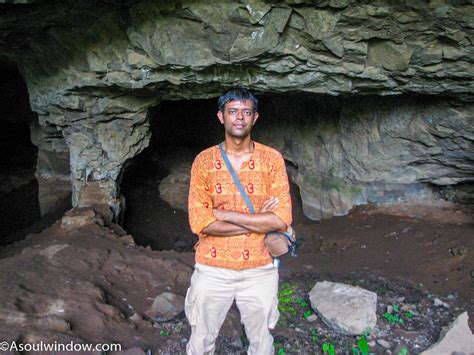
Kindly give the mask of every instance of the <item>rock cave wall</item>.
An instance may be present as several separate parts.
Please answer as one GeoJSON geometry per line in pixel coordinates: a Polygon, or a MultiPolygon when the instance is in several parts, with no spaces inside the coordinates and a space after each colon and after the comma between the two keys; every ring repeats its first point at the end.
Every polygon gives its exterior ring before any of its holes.
{"type": "MultiPolygon", "coordinates": [[[[470,181],[474,174],[472,146],[473,133],[472,120],[472,106],[452,99],[432,96],[366,97],[345,98],[313,94],[294,94],[290,95],[268,95],[259,97],[260,117],[253,132],[254,139],[279,149],[291,164],[290,175],[300,189],[305,215],[315,220],[347,214],[353,206],[370,203],[429,202],[439,197],[445,186],[456,186],[461,182],[470,181]]],[[[160,197],[176,209],[186,211],[190,169],[193,158],[201,150],[222,140],[223,136],[222,128],[216,117],[216,99],[164,102],[151,114],[152,142],[138,165],[130,168],[138,171],[137,184],[148,184],[147,190],[159,187],[160,197]],[[187,119],[191,115],[192,121],[187,119]]]]}
{"type": "Polygon", "coordinates": [[[343,97],[342,105],[336,119],[304,123],[301,127],[283,126],[277,133],[281,139],[271,139],[299,167],[298,178],[306,213],[313,218],[347,213],[353,204],[381,200],[400,186],[427,183],[446,185],[472,180],[472,110],[473,6],[468,2],[357,2],[348,0],[267,2],[263,1],[235,2],[199,2],[182,0],[167,2],[144,1],[77,4],[65,2],[51,7],[52,1],[12,3],[0,15],[3,34],[0,38],[0,55],[18,63],[28,87],[32,109],[38,114],[40,127],[56,155],[68,156],[74,206],[107,203],[118,216],[122,202],[119,185],[124,163],[148,146],[150,138],[148,110],[163,100],[216,97],[225,89],[237,84],[248,87],[258,93],[314,93],[343,97]],[[403,95],[404,100],[378,101],[377,96],[403,95]],[[416,95],[434,95],[431,103],[417,101],[416,95]],[[438,101],[435,95],[458,99],[455,107],[449,99],[438,101]],[[302,139],[287,140],[289,129],[302,139]],[[376,98],[360,99],[368,95],[376,98]]]}
{"type": "Polygon", "coordinates": [[[293,96],[273,98],[265,102],[261,110],[268,119],[263,118],[259,123],[256,136],[259,140],[279,149],[287,160],[292,162],[298,169],[295,181],[300,189],[305,215],[313,219],[319,219],[347,214],[353,206],[371,203],[387,203],[417,201],[431,201],[438,197],[436,186],[443,187],[473,180],[474,172],[474,159],[473,144],[474,134],[473,115],[474,109],[473,105],[433,96],[367,97],[338,98],[310,95],[293,96]]]}

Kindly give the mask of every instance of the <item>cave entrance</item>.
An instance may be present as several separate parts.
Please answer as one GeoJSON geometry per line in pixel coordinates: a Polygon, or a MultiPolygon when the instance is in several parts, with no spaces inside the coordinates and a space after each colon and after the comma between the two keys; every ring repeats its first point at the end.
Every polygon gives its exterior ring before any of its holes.
{"type": "MultiPolygon", "coordinates": [[[[222,141],[224,136],[223,128],[216,116],[217,108],[217,98],[173,101],[165,101],[149,111],[152,134],[150,145],[145,151],[127,163],[121,185],[121,190],[125,198],[124,228],[133,235],[137,244],[150,247],[157,250],[191,251],[197,237],[189,230],[186,208],[191,164],[197,154],[204,149],[222,141]]],[[[272,123],[286,119],[294,125],[300,116],[285,111],[285,115],[281,110],[283,106],[292,107],[292,96],[258,96],[261,116],[252,134],[255,139],[271,146],[259,132],[271,130],[272,123]]],[[[291,189],[293,201],[294,217],[296,221],[304,219],[298,187],[291,182],[291,189]]],[[[290,177],[295,176],[298,167],[289,161],[287,167],[290,177]]]]}
{"type": "MultiPolygon", "coordinates": [[[[253,138],[280,151],[288,162],[287,168],[291,179],[297,183],[299,190],[293,185],[294,223],[307,222],[305,215],[314,221],[348,214],[357,205],[405,203],[427,204],[444,199],[472,204],[472,142],[471,138],[472,126],[468,123],[473,111],[471,106],[461,106],[450,98],[408,95],[397,97],[359,96],[343,97],[306,93],[258,94],[260,117],[253,132],[253,138]]],[[[194,158],[201,150],[223,140],[223,128],[216,117],[217,98],[202,100],[165,101],[149,111],[152,130],[151,144],[144,152],[130,161],[121,185],[126,200],[124,226],[135,237],[138,244],[149,245],[155,249],[190,250],[196,238],[189,231],[186,209],[190,167],[194,158]]]]}
{"type": "Polygon", "coordinates": [[[44,131],[38,122],[37,114],[32,111],[29,102],[29,94],[25,83],[17,66],[13,64],[0,62],[0,105],[1,109],[0,120],[0,231],[0,246],[4,246],[23,239],[30,233],[38,233],[59,219],[71,206],[68,152],[60,154],[54,150],[40,149],[36,146],[55,145],[49,142],[54,137],[62,137],[61,132],[54,128],[53,133],[44,131]],[[63,172],[62,182],[54,178],[54,168],[60,165],[63,172]],[[58,197],[54,192],[58,186],[65,186],[65,192],[58,197]]]}
{"type": "Polygon", "coordinates": [[[30,124],[37,117],[30,109],[28,92],[25,84],[16,65],[8,63],[0,63],[0,104],[2,113],[0,117],[0,213],[0,245],[7,245],[16,240],[21,239],[24,234],[22,230],[41,218],[38,200],[38,185],[34,175],[38,148],[31,142],[30,133],[30,124]]]}

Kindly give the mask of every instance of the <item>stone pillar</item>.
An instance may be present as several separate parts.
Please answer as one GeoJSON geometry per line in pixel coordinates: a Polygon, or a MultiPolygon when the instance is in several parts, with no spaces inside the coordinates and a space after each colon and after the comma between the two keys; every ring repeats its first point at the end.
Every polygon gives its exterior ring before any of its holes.
{"type": "Polygon", "coordinates": [[[100,204],[105,204],[110,207],[116,220],[120,220],[120,214],[124,206],[124,200],[119,188],[121,171],[125,162],[139,153],[148,146],[151,135],[150,127],[146,111],[138,113],[131,113],[119,115],[109,115],[90,118],[75,122],[63,131],[70,151],[70,158],[72,193],[72,202],[74,207],[82,207],[100,204]]]}
{"type": "Polygon", "coordinates": [[[43,216],[50,212],[54,211],[64,199],[71,195],[71,186],[69,174],[69,151],[61,132],[56,126],[40,126],[37,120],[33,120],[30,126],[31,137],[32,141],[38,148],[37,162],[35,176],[38,182],[38,197],[41,215],[43,216]]]}

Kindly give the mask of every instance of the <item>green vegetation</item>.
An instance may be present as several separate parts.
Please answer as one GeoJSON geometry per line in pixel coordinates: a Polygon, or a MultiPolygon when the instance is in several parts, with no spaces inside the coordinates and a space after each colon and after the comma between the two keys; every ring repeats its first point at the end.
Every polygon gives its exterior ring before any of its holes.
{"type": "Polygon", "coordinates": [[[161,331],[160,329],[160,336],[166,337],[170,335],[170,334],[169,330],[162,329],[161,331]]]}
{"type": "Polygon", "coordinates": [[[393,311],[388,311],[384,313],[384,318],[391,324],[404,324],[405,320],[402,318],[408,319],[412,318],[414,316],[412,312],[408,311],[403,314],[402,314],[398,305],[396,304],[392,304],[393,311]]]}
{"type": "Polygon", "coordinates": [[[286,326],[290,317],[294,316],[298,316],[300,314],[305,319],[310,316],[313,312],[308,302],[303,299],[298,293],[297,286],[287,282],[282,284],[278,293],[278,309],[280,313],[280,318],[278,324],[282,326],[286,326]]]}
{"type": "Polygon", "coordinates": [[[331,167],[324,174],[313,172],[307,172],[304,174],[304,178],[307,183],[317,189],[326,190],[324,191],[335,190],[345,195],[353,196],[361,192],[363,190],[359,187],[347,185],[349,184],[341,178],[336,176],[333,167],[331,167]]]}
{"type": "Polygon", "coordinates": [[[335,355],[335,347],[333,343],[331,342],[326,342],[322,344],[322,349],[323,353],[331,355],[335,355]]]}
{"type": "Polygon", "coordinates": [[[285,351],[284,347],[280,347],[279,349],[278,347],[277,354],[280,355],[286,355],[286,351],[285,351]]]}
{"type": "Polygon", "coordinates": [[[357,341],[357,345],[355,345],[352,349],[352,354],[355,355],[368,355],[369,353],[369,346],[366,337],[362,336],[357,341]]]}
{"type": "Polygon", "coordinates": [[[404,348],[401,348],[397,355],[407,355],[408,353],[408,349],[406,347],[402,347],[404,348]]]}
{"type": "MultiPolygon", "coordinates": [[[[277,324],[282,327],[291,327],[301,317],[305,319],[313,314],[309,301],[305,298],[306,292],[299,287],[296,283],[289,282],[285,282],[280,285],[278,295],[280,318],[277,324]]],[[[342,343],[337,343],[328,335],[318,333],[317,328],[309,327],[309,335],[306,330],[305,335],[310,337],[311,343],[314,347],[315,352],[320,352],[326,355],[333,355],[339,352],[355,355],[369,355],[370,351],[368,341],[371,330],[369,329],[359,336],[351,339],[347,339],[342,343]]],[[[406,320],[413,318],[414,314],[409,311],[403,312],[398,304],[393,304],[383,316],[390,324],[404,324],[406,320]]],[[[298,353],[298,349],[290,346],[290,343],[283,343],[275,340],[275,347],[277,355],[282,355],[298,353]]],[[[397,355],[408,355],[408,349],[405,347],[399,351],[397,355]]],[[[357,279],[356,284],[361,283],[357,279]]]]}

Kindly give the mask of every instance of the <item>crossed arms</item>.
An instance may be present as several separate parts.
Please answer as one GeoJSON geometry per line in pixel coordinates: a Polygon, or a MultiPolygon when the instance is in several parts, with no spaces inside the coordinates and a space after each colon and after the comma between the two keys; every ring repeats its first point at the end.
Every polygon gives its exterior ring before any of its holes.
{"type": "Polygon", "coordinates": [[[283,231],[287,229],[287,224],[272,212],[278,207],[278,197],[272,197],[264,202],[259,212],[254,214],[250,214],[233,211],[214,209],[213,214],[216,220],[203,229],[202,233],[213,236],[234,236],[252,232],[261,233],[267,233],[273,231],[283,231]]]}
{"type": "Polygon", "coordinates": [[[266,233],[274,231],[284,231],[291,223],[291,200],[289,192],[289,186],[283,158],[276,155],[271,161],[273,171],[269,177],[267,190],[268,196],[273,196],[264,201],[257,213],[244,213],[231,210],[222,210],[214,207],[213,192],[217,193],[216,186],[221,185],[222,181],[217,181],[215,175],[208,175],[208,168],[210,157],[199,154],[192,166],[188,206],[190,227],[193,233],[203,236],[236,236],[251,233],[266,233]]]}

